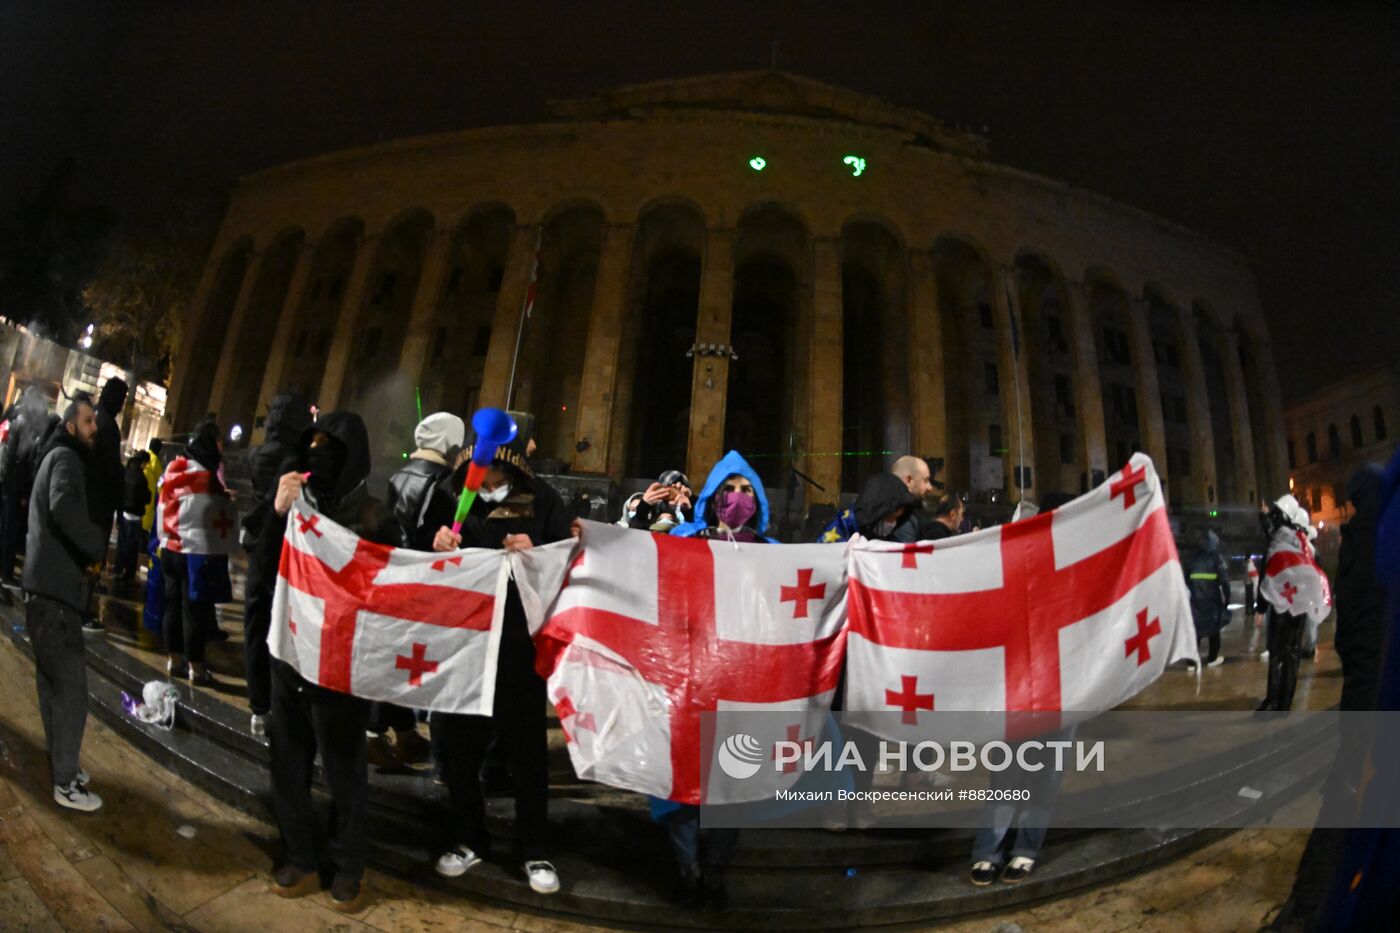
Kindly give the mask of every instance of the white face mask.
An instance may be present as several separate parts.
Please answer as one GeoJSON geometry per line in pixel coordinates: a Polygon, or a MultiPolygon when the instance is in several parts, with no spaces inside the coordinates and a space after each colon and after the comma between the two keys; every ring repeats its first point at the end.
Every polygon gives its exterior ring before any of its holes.
{"type": "Polygon", "coordinates": [[[880,521],[877,527],[878,535],[883,538],[892,533],[897,524],[896,520],[880,521]]]}
{"type": "Polygon", "coordinates": [[[510,490],[510,484],[504,483],[494,489],[489,491],[483,490],[478,493],[479,497],[485,501],[491,503],[498,503],[502,502],[509,496],[510,490]]]}

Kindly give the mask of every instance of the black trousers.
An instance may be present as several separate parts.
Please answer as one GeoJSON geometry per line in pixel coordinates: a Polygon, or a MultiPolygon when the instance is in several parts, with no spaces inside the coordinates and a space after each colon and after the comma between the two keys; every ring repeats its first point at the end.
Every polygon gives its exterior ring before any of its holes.
{"type": "Polygon", "coordinates": [[[205,643],[210,630],[218,627],[214,603],[192,600],[189,595],[189,579],[188,562],[184,554],[161,550],[161,566],[165,591],[165,604],[162,624],[167,650],[170,654],[182,655],[190,662],[203,664],[205,660],[205,643]]]}
{"type": "Polygon", "coordinates": [[[1267,649],[1269,653],[1269,664],[1267,694],[1259,710],[1286,711],[1291,710],[1296,689],[1297,673],[1302,653],[1302,641],[1307,619],[1300,615],[1282,615],[1270,609],[1267,619],[1267,649]]]}
{"type": "Polygon", "coordinates": [[[517,618],[508,604],[498,660],[493,718],[435,713],[431,721],[442,751],[442,773],[449,790],[450,820],[443,848],[463,842],[478,854],[490,853],[491,841],[486,829],[484,801],[480,781],[480,768],[494,734],[501,736],[515,789],[516,856],[526,861],[547,858],[548,761],[547,756],[546,685],[534,669],[534,647],[526,632],[522,610],[517,618]]]}
{"type": "Polygon", "coordinates": [[[134,579],[138,567],[140,554],[145,550],[146,535],[141,526],[141,520],[131,520],[124,517],[118,518],[118,541],[113,573],[122,580],[128,582],[134,579]]]}
{"type": "Polygon", "coordinates": [[[21,496],[18,490],[6,487],[3,499],[3,529],[0,533],[0,578],[8,581],[14,578],[16,558],[24,545],[27,533],[27,513],[21,496]]]}
{"type": "Polygon", "coordinates": [[[328,852],[334,871],[352,878],[362,878],[367,852],[367,810],[368,782],[365,732],[368,721],[368,704],[363,699],[321,688],[301,678],[288,664],[274,660],[271,665],[271,708],[267,729],[270,741],[273,806],[283,846],[283,861],[303,871],[315,871],[318,865],[311,792],[313,762],[318,751],[333,800],[328,852]]]}
{"type": "Polygon", "coordinates": [[[270,655],[267,645],[275,580],[264,581],[257,569],[257,560],[250,559],[245,585],[244,624],[244,656],[247,691],[251,713],[266,716],[271,708],[271,688],[270,655]]]}
{"type": "Polygon", "coordinates": [[[35,677],[42,723],[50,758],[52,779],[55,785],[65,785],[74,780],[79,769],[79,754],[86,723],[88,703],[85,657],[81,615],[76,609],[46,597],[31,595],[25,605],[27,627],[35,657],[35,677]]]}

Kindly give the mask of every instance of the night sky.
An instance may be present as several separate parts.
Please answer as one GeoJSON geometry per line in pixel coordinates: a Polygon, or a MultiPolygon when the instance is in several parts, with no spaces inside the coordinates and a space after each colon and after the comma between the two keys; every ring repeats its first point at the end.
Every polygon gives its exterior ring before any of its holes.
{"type": "Polygon", "coordinates": [[[994,159],[1092,189],[1196,229],[1244,253],[1256,275],[1288,401],[1358,369],[1397,359],[1396,295],[1400,293],[1400,3],[929,3],[500,3],[178,2],[87,5],[16,0],[0,7],[0,214],[34,193],[62,156],[77,158],[80,198],[129,216],[179,203],[209,204],[215,212],[238,174],[316,153],[415,134],[535,119],[545,98],[581,96],[612,85],[768,66],[775,39],[780,69],[832,82],[987,132],[994,159]]]}

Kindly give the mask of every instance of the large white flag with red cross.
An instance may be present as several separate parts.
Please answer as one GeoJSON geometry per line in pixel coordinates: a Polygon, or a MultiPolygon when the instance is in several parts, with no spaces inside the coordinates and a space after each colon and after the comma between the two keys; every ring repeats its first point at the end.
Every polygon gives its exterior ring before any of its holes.
{"type": "Polygon", "coordinates": [[[392,548],[364,540],[315,510],[303,497],[295,503],[287,519],[268,640],[271,655],[293,666],[308,681],[330,689],[370,699],[443,712],[491,715],[497,654],[509,567],[503,551],[474,549],[440,554],[392,548]]]}
{"type": "Polygon", "coordinates": [[[1313,625],[1319,625],[1331,612],[1333,599],[1328,578],[1316,560],[1315,550],[1304,532],[1292,527],[1282,527],[1276,531],[1270,542],[1261,588],[1263,597],[1278,613],[1286,615],[1305,615],[1313,625]]]}
{"type": "Polygon", "coordinates": [[[232,499],[223,489],[213,473],[191,457],[179,456],[166,467],[159,484],[156,515],[154,524],[161,547],[172,552],[197,555],[231,555],[238,544],[238,515],[232,499]]]}
{"type": "MultiPolygon", "coordinates": [[[[845,636],[845,547],[829,545],[762,545],[666,536],[586,522],[577,548],[564,543],[512,554],[513,571],[535,636],[538,663],[564,730],[578,776],[688,804],[736,802],[772,796],[766,781],[737,784],[715,769],[708,726],[722,739],[741,718],[747,756],[772,763],[779,740],[807,741],[820,735],[838,682],[845,636]],[[744,717],[756,711],[780,714],[744,717]]],[[[783,775],[776,765],[763,773],[783,775]]]]}
{"type": "Polygon", "coordinates": [[[1152,683],[1175,659],[1198,658],[1187,590],[1168,522],[1160,483],[1149,457],[1139,454],[1105,484],[1053,511],[1022,521],[940,541],[906,545],[856,541],[850,548],[847,710],[899,712],[879,720],[889,738],[914,737],[936,711],[977,711],[1050,714],[1020,720],[1031,730],[1054,727],[1061,711],[1108,711],[1152,683]]]}

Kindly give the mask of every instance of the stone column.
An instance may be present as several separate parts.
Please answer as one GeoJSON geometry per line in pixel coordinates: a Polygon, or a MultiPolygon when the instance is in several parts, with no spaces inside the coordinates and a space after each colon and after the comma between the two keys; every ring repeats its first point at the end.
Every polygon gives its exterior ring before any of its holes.
{"type": "Polygon", "coordinates": [[[576,439],[588,441],[589,447],[575,456],[573,467],[577,472],[596,473],[610,472],[621,479],[622,463],[610,464],[608,458],[613,430],[626,431],[626,424],[613,424],[616,404],[618,359],[630,273],[635,228],[631,225],[611,225],[605,228],[598,263],[579,397],[576,439]]]}
{"type": "Polygon", "coordinates": [[[908,306],[909,320],[909,346],[910,388],[913,394],[910,404],[912,450],[907,452],[922,456],[948,456],[945,374],[942,364],[942,350],[943,338],[936,271],[931,254],[927,250],[910,253],[911,288],[908,306]]]}
{"type": "Polygon", "coordinates": [[[502,286],[497,298],[488,352],[484,365],[479,404],[484,407],[503,407],[507,405],[508,384],[523,305],[530,283],[531,270],[535,261],[540,230],[538,225],[521,225],[516,227],[512,235],[503,269],[502,286]]]}
{"type": "Polygon", "coordinates": [[[1141,448],[1153,461],[1164,488],[1168,486],[1165,430],[1155,356],[1151,336],[1148,306],[1141,300],[1128,298],[1127,305],[1130,348],[1135,372],[1141,448]]]}
{"type": "Polygon", "coordinates": [[[370,278],[378,256],[379,233],[363,236],[359,243],[334,327],[331,345],[325,370],[315,403],[321,411],[333,411],[346,401],[340,398],[346,375],[357,340],[359,317],[371,287],[370,278]]]}
{"type": "Polygon", "coordinates": [[[1005,480],[1013,501],[1019,501],[1024,497],[1034,500],[1035,475],[1032,469],[1031,482],[1023,490],[1017,485],[1015,467],[1030,468],[1036,462],[1028,361],[1029,351],[1015,281],[1015,269],[1008,267],[999,267],[993,279],[993,302],[997,321],[999,392],[1002,404],[1003,438],[1007,451],[1003,458],[1005,480]]]}
{"type": "Polygon", "coordinates": [[[1237,493],[1242,499],[1238,503],[1221,503],[1227,505],[1246,504],[1251,490],[1258,494],[1255,476],[1253,440],[1248,401],[1239,352],[1238,336],[1231,330],[1222,327],[1223,345],[1220,349],[1225,378],[1226,390],[1235,446],[1237,493]]]}
{"type": "Polygon", "coordinates": [[[826,490],[810,489],[810,503],[836,504],[840,495],[843,441],[843,404],[844,400],[843,369],[843,303],[841,242],[839,238],[813,238],[814,262],[812,318],[809,348],[809,398],[806,446],[809,453],[804,468],[805,472],[826,490]]]}
{"type": "Polygon", "coordinates": [[[1105,417],[1099,364],[1095,335],[1095,326],[1083,282],[1066,282],[1065,291],[1069,305],[1068,312],[1070,323],[1077,409],[1079,413],[1080,439],[1087,481],[1092,484],[1094,470],[1108,472],[1105,417]]]}
{"type": "MultiPolygon", "coordinates": [[[[698,354],[694,357],[691,409],[687,458],[687,472],[694,482],[700,483],[723,453],[729,359],[725,356],[702,356],[698,354]]],[[[696,329],[696,343],[729,345],[734,288],[734,230],[707,229],[704,261],[701,276],[696,329]]]]}
{"type": "Polygon", "coordinates": [[[440,229],[435,231],[425,249],[423,265],[411,307],[409,320],[397,370],[411,378],[416,386],[421,384],[427,362],[446,274],[453,249],[453,236],[450,230],[440,229]]]}
{"type": "MultiPolygon", "coordinates": [[[[278,317],[254,414],[256,423],[256,417],[265,414],[272,400],[281,386],[297,323],[311,284],[318,243],[309,239],[304,242],[295,267],[278,317]]],[[[254,444],[261,443],[265,435],[263,428],[255,428],[252,440],[254,444]]]]}
{"type": "MultiPolygon", "coordinates": [[[[209,409],[222,417],[224,407],[239,364],[238,355],[241,336],[247,324],[249,309],[261,278],[265,255],[264,250],[257,250],[250,255],[244,277],[222,341],[223,348],[218,362],[210,392],[209,409]]],[[[230,426],[223,423],[222,428],[226,429],[230,426]]]]}
{"type": "Polygon", "coordinates": [[[1192,491],[1185,505],[1210,505],[1209,490],[1217,487],[1215,441],[1210,418],[1209,395],[1203,357],[1200,350],[1199,336],[1192,314],[1177,309],[1175,313],[1181,338],[1181,356],[1192,445],[1190,453],[1194,483],[1188,488],[1192,491]]]}
{"type": "Polygon", "coordinates": [[[185,391],[189,380],[191,360],[196,339],[207,314],[209,299],[221,267],[227,256],[227,248],[217,241],[202,272],[200,280],[190,301],[185,319],[179,347],[175,355],[171,384],[166,407],[161,423],[160,432],[168,436],[175,433],[175,424],[183,424],[189,419],[183,409],[185,391]]]}
{"type": "Polygon", "coordinates": [[[1257,429],[1266,431],[1266,449],[1270,462],[1265,473],[1265,465],[1256,463],[1256,478],[1261,487],[1255,490],[1260,500],[1273,500],[1287,492],[1288,465],[1285,432],[1286,428],[1281,401],[1281,389],[1271,347],[1265,340],[1256,338],[1251,341],[1257,376],[1260,383],[1256,397],[1261,400],[1264,411],[1255,415],[1262,422],[1257,429]],[[1263,488],[1266,478],[1275,486],[1263,488]]]}

